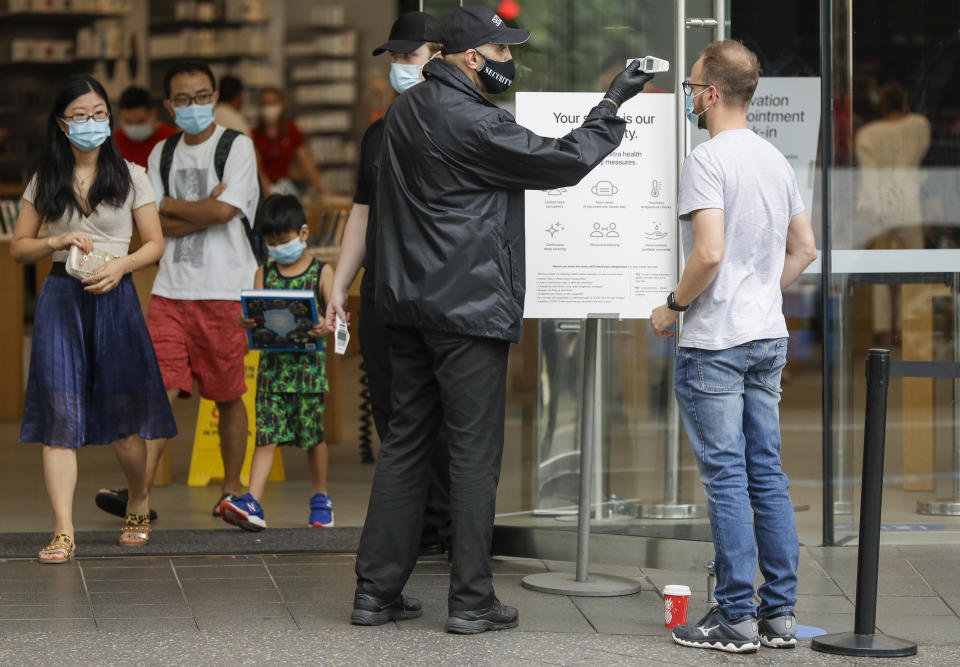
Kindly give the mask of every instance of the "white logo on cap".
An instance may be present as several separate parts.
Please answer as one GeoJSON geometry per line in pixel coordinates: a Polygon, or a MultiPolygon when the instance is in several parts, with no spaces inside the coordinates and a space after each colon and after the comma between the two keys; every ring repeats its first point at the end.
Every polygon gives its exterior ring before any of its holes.
{"type": "Polygon", "coordinates": [[[498,27],[502,25],[503,20],[499,16],[495,14],[491,19],[494,24],[498,27]]]}

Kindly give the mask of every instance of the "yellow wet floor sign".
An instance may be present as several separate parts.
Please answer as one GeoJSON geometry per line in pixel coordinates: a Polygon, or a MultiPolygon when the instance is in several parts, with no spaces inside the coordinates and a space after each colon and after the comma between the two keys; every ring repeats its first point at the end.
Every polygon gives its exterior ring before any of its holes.
{"type": "MultiPolygon", "coordinates": [[[[201,398],[188,477],[188,486],[205,486],[212,481],[223,480],[224,470],[220,452],[220,445],[218,427],[218,412],[215,402],[201,398]]],[[[257,351],[248,351],[245,357],[245,367],[247,390],[242,398],[248,415],[248,436],[246,453],[240,480],[245,487],[249,484],[250,470],[255,441],[255,408],[256,378],[259,356],[257,351]]],[[[267,481],[285,481],[285,475],[280,450],[277,448],[271,473],[267,481]]]]}

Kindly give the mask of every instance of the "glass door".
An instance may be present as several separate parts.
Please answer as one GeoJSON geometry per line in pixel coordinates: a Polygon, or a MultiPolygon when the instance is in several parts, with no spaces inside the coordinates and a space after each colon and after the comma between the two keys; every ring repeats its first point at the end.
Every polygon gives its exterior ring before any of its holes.
{"type": "MultiPolygon", "coordinates": [[[[834,3],[834,168],[832,172],[832,273],[830,283],[836,306],[827,331],[836,342],[836,363],[831,373],[836,391],[832,424],[837,444],[836,488],[847,495],[838,506],[834,537],[838,544],[855,538],[854,512],[859,504],[859,463],[863,443],[864,363],[868,347],[889,348],[895,360],[930,362],[946,372],[960,359],[958,307],[960,303],[960,92],[957,87],[960,5],[946,0],[919,0],[908,5],[844,0],[834,3]]],[[[882,538],[886,543],[960,541],[960,421],[957,378],[947,376],[936,378],[892,378],[888,402],[882,538]]]]}
{"type": "MultiPolygon", "coordinates": [[[[794,85],[805,91],[819,89],[819,18],[802,2],[768,3],[754,0],[664,2],[627,0],[519,0],[515,17],[504,16],[511,25],[534,31],[529,43],[513,48],[519,77],[510,92],[494,99],[513,112],[515,92],[593,92],[600,96],[628,58],[652,54],[671,59],[671,75],[656,77],[644,94],[676,94],[678,43],[684,55],[682,81],[705,46],[722,34],[741,40],[757,52],[772,96],[770,104],[778,102],[777,86],[794,85]]],[[[711,541],[703,491],[691,450],[673,408],[673,342],[655,338],[644,320],[604,320],[601,326],[595,472],[591,501],[593,534],[711,541]]],[[[579,422],[583,328],[581,319],[526,320],[523,343],[512,350],[506,447],[498,501],[498,528],[574,533],[578,508],[579,422]]],[[[822,329],[819,313],[820,274],[814,270],[784,297],[791,339],[782,410],[785,467],[790,477],[803,543],[821,544],[821,412],[820,405],[822,329]]],[[[809,208],[816,212],[819,193],[815,192],[818,128],[816,117],[805,125],[804,147],[795,162],[809,188],[809,208]]],[[[677,108],[678,154],[707,137],[682,119],[682,98],[677,108]]],[[[423,10],[442,16],[452,8],[449,1],[425,0],[423,10]]],[[[491,0],[484,3],[496,10],[505,4],[491,0]]]]}

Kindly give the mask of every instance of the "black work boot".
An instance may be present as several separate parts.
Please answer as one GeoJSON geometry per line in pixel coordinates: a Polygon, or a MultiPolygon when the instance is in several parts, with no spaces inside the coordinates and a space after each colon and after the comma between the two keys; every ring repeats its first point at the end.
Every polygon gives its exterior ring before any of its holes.
{"type": "Polygon", "coordinates": [[[487,609],[468,611],[453,611],[449,614],[445,628],[447,632],[458,634],[475,634],[493,630],[497,630],[513,628],[518,626],[519,615],[516,608],[504,605],[500,600],[495,598],[493,604],[487,609]]]}
{"type": "Polygon", "coordinates": [[[406,620],[420,617],[422,613],[420,601],[411,597],[401,596],[392,601],[384,601],[366,593],[355,592],[354,607],[351,617],[351,623],[355,625],[372,626],[381,625],[391,620],[406,620]]]}

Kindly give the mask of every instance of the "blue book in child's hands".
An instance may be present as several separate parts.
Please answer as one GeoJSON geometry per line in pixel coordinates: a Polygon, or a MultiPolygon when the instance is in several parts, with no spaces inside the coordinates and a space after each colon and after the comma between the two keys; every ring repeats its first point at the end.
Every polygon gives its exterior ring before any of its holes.
{"type": "Polygon", "coordinates": [[[244,317],[255,320],[256,326],[247,330],[250,350],[277,351],[317,352],[320,348],[321,340],[310,336],[308,332],[319,323],[316,303],[314,293],[309,290],[241,290],[241,299],[244,317]]]}

